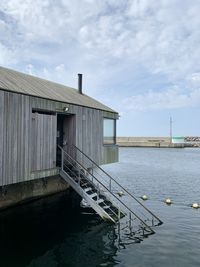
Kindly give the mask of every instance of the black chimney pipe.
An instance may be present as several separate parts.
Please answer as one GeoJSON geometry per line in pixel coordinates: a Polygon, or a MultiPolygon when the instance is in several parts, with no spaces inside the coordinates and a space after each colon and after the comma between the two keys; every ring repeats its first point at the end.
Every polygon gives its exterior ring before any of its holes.
{"type": "Polygon", "coordinates": [[[78,90],[81,95],[82,93],[82,74],[79,73],[78,76],[78,90]]]}

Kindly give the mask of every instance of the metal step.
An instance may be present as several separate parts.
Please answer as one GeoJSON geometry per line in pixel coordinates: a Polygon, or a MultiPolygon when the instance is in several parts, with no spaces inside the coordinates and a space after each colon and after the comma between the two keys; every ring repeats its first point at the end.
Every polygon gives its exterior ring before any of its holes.
{"type": "Polygon", "coordinates": [[[97,193],[94,193],[88,196],[91,196],[89,197],[93,198],[97,196],[97,193]]]}
{"type": "Polygon", "coordinates": [[[111,207],[109,206],[105,205],[107,206],[103,206],[104,211],[105,209],[109,209],[111,207]]]}
{"type": "Polygon", "coordinates": [[[87,187],[89,188],[83,189],[86,193],[92,190],[92,188],[91,187],[87,187]]]}
{"type": "Polygon", "coordinates": [[[77,183],[75,182],[73,178],[72,178],[63,170],[61,170],[60,173],[61,176],[82,198],[84,198],[91,207],[92,208],[105,220],[115,223],[116,221],[111,215],[98,204],[93,198],[97,197],[98,196],[97,193],[88,194],[88,192],[92,191],[93,190],[92,187],[84,189],[77,183]]]}
{"type": "Polygon", "coordinates": [[[99,199],[95,202],[98,204],[102,203],[103,202],[105,201],[103,199],[99,199]]]}
{"type": "Polygon", "coordinates": [[[127,215],[130,222],[134,219],[141,223],[143,228],[146,232],[155,233],[152,229],[152,225],[148,225],[147,223],[153,220],[146,221],[146,218],[152,218],[157,221],[159,225],[163,222],[147,208],[132,194],[130,193],[121,185],[90,158],[83,152],[75,146],[70,147],[74,150],[74,157],[65,151],[59,146],[59,148],[61,151],[61,167],[60,174],[66,181],[81,197],[85,199],[90,206],[105,220],[113,221],[114,223],[118,221],[123,217],[127,215]],[[112,190],[116,186],[120,190],[126,193],[126,199],[123,199],[115,195],[112,190]],[[139,205],[140,209],[142,210],[139,215],[135,211],[130,208],[128,203],[132,203],[134,200],[134,204],[139,205]],[[88,166],[92,166],[96,171],[88,172],[88,166]],[[99,178],[104,176],[106,181],[103,181],[99,178]],[[84,166],[84,162],[88,162],[90,163],[84,166]],[[130,201],[125,202],[128,196],[130,201]],[[87,159],[87,161],[82,161],[83,158],[87,159]],[[146,212],[147,216],[142,213],[146,212]],[[79,159],[79,154],[81,161],[79,159]]]}

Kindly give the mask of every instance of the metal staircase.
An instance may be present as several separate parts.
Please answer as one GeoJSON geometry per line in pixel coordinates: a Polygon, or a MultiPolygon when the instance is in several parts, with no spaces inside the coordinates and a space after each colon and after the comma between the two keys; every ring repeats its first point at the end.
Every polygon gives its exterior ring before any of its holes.
{"type": "Polygon", "coordinates": [[[147,235],[154,233],[153,227],[162,224],[161,220],[147,208],[135,197],[107,173],[82,151],[74,145],[69,148],[70,154],[65,151],[59,146],[61,153],[61,164],[60,175],[89,205],[91,207],[105,220],[115,223],[123,220],[125,229],[127,226],[134,233],[133,226],[138,225],[141,232],[147,235]]]}

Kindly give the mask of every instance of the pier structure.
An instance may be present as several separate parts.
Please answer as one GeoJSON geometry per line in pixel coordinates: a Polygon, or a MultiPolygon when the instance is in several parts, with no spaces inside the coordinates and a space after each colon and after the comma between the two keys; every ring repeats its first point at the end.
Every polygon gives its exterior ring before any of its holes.
{"type": "Polygon", "coordinates": [[[178,137],[173,137],[175,136],[171,137],[117,137],[117,143],[119,147],[146,147],[165,148],[175,148],[194,147],[200,147],[200,137],[196,136],[178,137]]]}
{"type": "Polygon", "coordinates": [[[121,147],[147,147],[166,148],[182,148],[184,147],[184,143],[177,143],[173,142],[173,137],[172,139],[172,143],[170,137],[117,137],[117,144],[121,147]]]}

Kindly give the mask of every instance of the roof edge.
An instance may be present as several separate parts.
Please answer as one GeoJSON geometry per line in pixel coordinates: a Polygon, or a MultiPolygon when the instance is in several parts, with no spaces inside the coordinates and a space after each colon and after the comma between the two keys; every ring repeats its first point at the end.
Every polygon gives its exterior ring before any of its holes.
{"type": "Polygon", "coordinates": [[[47,97],[45,98],[43,97],[30,94],[22,93],[23,92],[18,92],[11,90],[0,87],[0,90],[3,91],[15,94],[23,95],[36,98],[44,99],[55,102],[63,103],[72,105],[76,106],[83,107],[91,109],[98,110],[106,112],[114,113],[115,114],[120,114],[116,111],[111,109],[109,110],[99,108],[91,107],[84,105],[73,103],[68,102],[64,101],[56,100],[57,99],[52,99],[47,97]]]}

